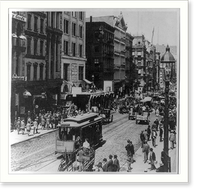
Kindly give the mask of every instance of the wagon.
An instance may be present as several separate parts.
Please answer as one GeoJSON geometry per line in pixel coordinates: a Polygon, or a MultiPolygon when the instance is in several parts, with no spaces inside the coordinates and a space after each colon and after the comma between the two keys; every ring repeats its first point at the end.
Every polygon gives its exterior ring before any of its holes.
{"type": "Polygon", "coordinates": [[[149,124],[150,121],[149,120],[148,112],[143,112],[143,114],[142,115],[138,114],[136,116],[136,124],[141,123],[149,124]]]}
{"type": "Polygon", "coordinates": [[[109,109],[104,109],[101,113],[101,114],[103,118],[103,122],[113,122],[113,112],[109,109]]]}
{"type": "Polygon", "coordinates": [[[136,112],[134,108],[132,107],[131,107],[129,112],[128,119],[129,120],[135,120],[136,118],[136,112]]]}

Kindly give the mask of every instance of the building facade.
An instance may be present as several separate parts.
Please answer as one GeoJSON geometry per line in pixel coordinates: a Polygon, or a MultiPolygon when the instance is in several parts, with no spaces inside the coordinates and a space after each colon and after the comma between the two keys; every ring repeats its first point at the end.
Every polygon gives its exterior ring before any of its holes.
{"type": "Polygon", "coordinates": [[[25,12],[12,12],[11,15],[12,19],[11,20],[12,24],[11,38],[12,36],[11,43],[12,41],[11,54],[11,102],[11,122],[14,123],[14,120],[18,118],[17,117],[22,115],[22,117],[24,113],[23,98],[23,94],[25,90],[24,86],[26,81],[25,66],[25,62],[24,58],[26,53],[26,46],[27,42],[24,31],[25,31],[25,26],[27,21],[26,14],[25,12]]]}
{"type": "Polygon", "coordinates": [[[85,65],[86,61],[85,48],[86,45],[85,40],[86,35],[85,22],[85,12],[80,12],[75,11],[71,12],[62,12],[62,22],[63,26],[62,31],[63,29],[62,44],[62,49],[61,70],[61,77],[64,81],[60,91],[63,93],[67,92],[71,93],[72,91],[72,86],[82,86],[85,79],[85,65]]]}
{"type": "Polygon", "coordinates": [[[86,78],[93,81],[96,87],[103,90],[112,90],[113,86],[114,72],[114,31],[115,29],[111,26],[104,22],[94,22],[92,21],[92,17],[90,17],[90,21],[86,23],[86,55],[87,59],[86,74],[86,78]]]}
{"type": "Polygon", "coordinates": [[[135,65],[133,60],[132,51],[133,40],[134,38],[131,34],[127,33],[126,34],[126,51],[125,55],[126,63],[125,70],[126,86],[126,90],[127,92],[125,93],[131,93],[129,92],[133,90],[133,86],[135,79],[135,65]]]}
{"type": "Polygon", "coordinates": [[[126,34],[127,26],[125,23],[122,13],[121,12],[119,16],[109,16],[93,17],[92,21],[97,22],[102,21],[107,23],[107,24],[111,26],[115,29],[114,34],[114,79],[113,81],[114,85],[114,89],[115,93],[121,92],[121,93],[125,91],[125,69],[126,63],[125,59],[126,47],[126,34]]]}
{"type": "Polygon", "coordinates": [[[47,37],[46,52],[46,79],[47,97],[49,101],[49,105],[50,104],[56,105],[59,104],[61,85],[62,85],[61,72],[61,62],[62,42],[62,37],[63,33],[62,28],[63,30],[62,16],[62,12],[46,12],[47,16],[47,20],[46,33],[47,37]]]}
{"type": "Polygon", "coordinates": [[[132,54],[134,58],[134,60],[136,71],[136,80],[135,89],[136,89],[140,92],[142,92],[144,87],[146,83],[146,53],[145,38],[142,34],[141,36],[134,36],[133,43],[133,47],[132,54]]]}

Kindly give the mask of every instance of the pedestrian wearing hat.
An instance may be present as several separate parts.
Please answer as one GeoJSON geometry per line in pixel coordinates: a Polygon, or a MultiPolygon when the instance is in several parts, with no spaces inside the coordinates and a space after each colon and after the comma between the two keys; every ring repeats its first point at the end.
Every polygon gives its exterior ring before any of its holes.
{"type": "Polygon", "coordinates": [[[28,120],[26,127],[26,128],[28,135],[30,135],[31,127],[31,125],[29,121],[28,120]]]}
{"type": "Polygon", "coordinates": [[[37,134],[38,132],[38,123],[36,118],[34,122],[33,121],[34,129],[34,134],[37,134]]]}
{"type": "Polygon", "coordinates": [[[150,141],[151,129],[149,124],[147,130],[148,141],[150,141]]]}
{"type": "Polygon", "coordinates": [[[127,140],[127,146],[126,144],[125,148],[127,152],[127,156],[131,155],[130,154],[130,143],[129,145],[130,140],[127,140]]]}
{"type": "Polygon", "coordinates": [[[163,130],[163,126],[161,124],[159,127],[159,132],[160,142],[162,142],[163,130]]]}
{"type": "Polygon", "coordinates": [[[173,149],[174,147],[175,142],[176,138],[175,131],[173,130],[171,130],[169,139],[170,141],[170,148],[173,149]]]}
{"type": "Polygon", "coordinates": [[[144,163],[146,163],[148,159],[148,155],[149,153],[150,147],[147,141],[146,140],[143,146],[142,152],[144,153],[144,163]]]}
{"type": "Polygon", "coordinates": [[[107,163],[108,163],[106,158],[104,158],[102,164],[102,166],[103,172],[107,172],[108,171],[107,167],[107,163]]]}
{"type": "Polygon", "coordinates": [[[152,139],[152,143],[153,147],[156,147],[156,141],[157,135],[156,128],[152,128],[152,134],[151,135],[152,139]]]}
{"type": "MultiPolygon", "coordinates": [[[[24,135],[25,131],[25,125],[24,118],[21,122],[21,124],[20,128],[22,132],[22,135],[24,135]]],[[[18,132],[18,134],[19,134],[19,133],[18,132]]]]}
{"type": "Polygon", "coordinates": [[[141,144],[141,148],[143,148],[143,146],[145,139],[143,132],[144,131],[141,131],[140,136],[141,144]]]}
{"type": "Polygon", "coordinates": [[[98,172],[103,172],[102,165],[102,163],[100,161],[97,165],[97,167],[95,171],[98,172]]]}
{"type": "Polygon", "coordinates": [[[107,168],[108,172],[112,172],[113,170],[113,158],[112,160],[113,156],[111,155],[109,155],[109,159],[107,164],[107,168]]]}
{"type": "Polygon", "coordinates": [[[18,117],[17,124],[17,129],[19,135],[21,123],[20,118],[21,117],[18,117]]]}
{"type": "Polygon", "coordinates": [[[119,161],[116,154],[115,156],[114,154],[114,159],[113,163],[115,168],[115,171],[119,172],[118,171],[120,170],[120,166],[119,161]]]}
{"type": "Polygon", "coordinates": [[[156,169],[155,164],[156,160],[156,156],[153,150],[153,148],[150,148],[149,159],[149,161],[151,165],[151,170],[155,170],[156,169]]]}

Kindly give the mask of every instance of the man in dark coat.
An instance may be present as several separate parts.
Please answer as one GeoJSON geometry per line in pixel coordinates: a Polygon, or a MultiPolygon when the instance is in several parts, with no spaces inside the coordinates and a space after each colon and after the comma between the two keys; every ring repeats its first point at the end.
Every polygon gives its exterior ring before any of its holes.
{"type": "Polygon", "coordinates": [[[108,172],[112,172],[113,170],[113,159],[112,161],[113,156],[111,155],[109,155],[109,160],[107,164],[107,168],[108,172]]]}
{"type": "Polygon", "coordinates": [[[103,161],[103,167],[102,165],[103,172],[107,172],[108,171],[107,166],[108,163],[106,158],[104,158],[103,161]]]}
{"type": "Polygon", "coordinates": [[[127,144],[128,143],[125,147],[125,148],[127,152],[127,156],[129,156],[130,152],[130,145],[129,144],[130,140],[127,140],[127,144]]]}
{"type": "Polygon", "coordinates": [[[160,142],[162,142],[163,131],[163,127],[162,124],[159,128],[159,132],[160,142]]]}
{"type": "Polygon", "coordinates": [[[148,137],[148,141],[150,141],[150,137],[151,131],[150,125],[148,125],[147,132],[148,137]]]}
{"type": "Polygon", "coordinates": [[[142,149],[143,147],[143,146],[145,139],[143,132],[143,130],[140,134],[141,146],[142,149]]]}

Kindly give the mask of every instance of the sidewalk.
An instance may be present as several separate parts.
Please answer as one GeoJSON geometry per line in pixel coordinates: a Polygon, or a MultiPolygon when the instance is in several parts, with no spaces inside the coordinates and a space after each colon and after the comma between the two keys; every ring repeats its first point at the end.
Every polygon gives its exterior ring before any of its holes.
{"type": "MultiPolygon", "coordinates": [[[[146,163],[143,162],[144,158],[144,155],[142,151],[142,148],[140,147],[135,154],[134,160],[135,158],[136,162],[135,162],[131,165],[132,169],[130,173],[145,173],[143,172],[150,173],[157,173],[156,170],[152,170],[152,171],[148,168],[150,168],[150,164],[146,163]]],[[[163,150],[164,143],[163,141],[161,142],[159,141],[159,137],[157,137],[157,146],[155,147],[152,146],[152,142],[151,141],[147,141],[151,148],[152,147],[154,152],[155,152],[156,156],[156,160],[157,162],[156,167],[157,169],[160,165],[161,161],[161,153],[163,150]]],[[[169,155],[171,158],[171,173],[177,173],[178,171],[178,169],[176,169],[177,157],[176,152],[176,148],[172,149],[174,150],[170,149],[169,151],[169,155]]],[[[121,170],[123,173],[126,169],[127,171],[127,164],[123,166],[122,166],[121,170]]]]}
{"type": "Polygon", "coordinates": [[[36,134],[28,136],[29,135],[25,132],[23,136],[21,132],[18,134],[17,130],[15,130],[11,132],[10,131],[9,137],[9,141],[10,145],[12,145],[25,141],[41,136],[45,134],[50,133],[56,130],[57,129],[51,129],[47,130],[46,129],[42,130],[38,130],[39,134],[36,134]]]}

